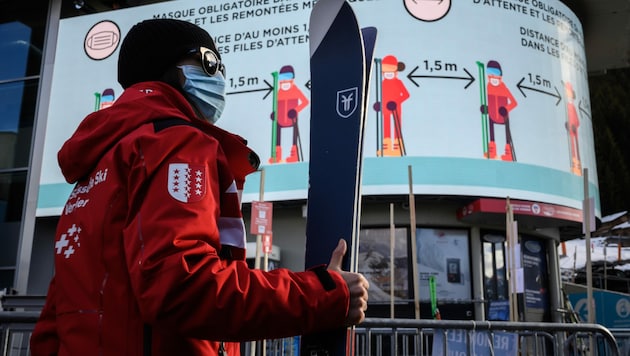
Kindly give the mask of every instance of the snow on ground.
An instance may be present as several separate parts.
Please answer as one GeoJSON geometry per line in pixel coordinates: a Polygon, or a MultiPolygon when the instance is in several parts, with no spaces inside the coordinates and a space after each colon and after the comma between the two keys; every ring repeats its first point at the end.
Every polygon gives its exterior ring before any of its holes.
{"type": "MultiPolygon", "coordinates": [[[[622,247],[619,252],[616,236],[596,237],[591,238],[591,261],[593,265],[602,266],[605,260],[606,265],[622,271],[630,270],[630,247],[622,247]]],[[[566,252],[567,256],[562,256],[562,246],[558,247],[560,269],[565,271],[584,270],[586,263],[586,254],[587,246],[584,238],[565,241],[566,252]]],[[[602,222],[606,222],[611,221],[627,213],[625,212],[610,215],[602,218],[602,222]]],[[[630,222],[625,222],[614,227],[613,229],[621,229],[630,227],[630,222]]]]}
{"type": "MultiPolygon", "coordinates": [[[[618,258],[618,244],[614,242],[614,239],[607,237],[596,237],[591,239],[591,260],[593,264],[601,265],[605,262],[611,266],[615,264],[615,268],[622,270],[630,269],[630,247],[621,247],[621,258],[618,258]]],[[[563,257],[561,247],[558,252],[560,256],[559,264],[561,269],[578,270],[584,269],[586,262],[586,244],[585,239],[576,239],[565,242],[567,255],[563,257]]]]}

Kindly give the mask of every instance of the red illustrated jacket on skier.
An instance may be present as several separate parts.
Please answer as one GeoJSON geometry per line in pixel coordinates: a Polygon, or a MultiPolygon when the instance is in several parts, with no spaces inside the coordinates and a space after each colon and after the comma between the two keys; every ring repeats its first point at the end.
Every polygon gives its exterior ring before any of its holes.
{"type": "Polygon", "coordinates": [[[67,181],[76,184],[60,216],[55,241],[55,275],[50,285],[45,306],[31,338],[32,355],[218,355],[221,348],[229,355],[239,355],[239,341],[263,338],[278,338],[342,326],[348,309],[349,292],[340,274],[323,270],[296,272],[280,269],[267,272],[249,269],[245,261],[245,233],[237,190],[242,187],[246,175],[255,170],[257,157],[239,137],[196,118],[191,106],[177,90],[162,82],[145,82],[128,87],[114,105],[89,115],[58,153],[59,164],[67,181]]]}
{"type": "Polygon", "coordinates": [[[577,136],[577,129],[578,129],[580,125],[579,118],[577,111],[574,104],[569,102],[566,106],[567,114],[567,119],[569,134],[572,136],[577,136]]]}
{"type": "Polygon", "coordinates": [[[509,117],[509,112],[518,105],[517,104],[516,100],[503,82],[500,82],[499,85],[495,86],[488,83],[487,88],[487,97],[488,115],[492,121],[498,124],[504,124],[506,117],[509,117]],[[506,109],[507,116],[505,117],[501,115],[500,110],[502,107],[506,109]]]}
{"type": "Polygon", "coordinates": [[[392,111],[387,108],[387,104],[390,102],[396,103],[396,107],[398,112],[398,116],[401,117],[401,104],[411,96],[401,80],[396,77],[392,79],[384,79],[382,82],[382,110],[387,111],[392,111]]]}
{"type": "Polygon", "coordinates": [[[280,127],[292,127],[295,123],[295,118],[290,117],[288,114],[290,110],[294,110],[296,114],[298,113],[307,106],[309,102],[305,95],[295,86],[295,85],[291,85],[291,88],[287,90],[279,90],[277,102],[278,121],[277,122],[280,127]]]}

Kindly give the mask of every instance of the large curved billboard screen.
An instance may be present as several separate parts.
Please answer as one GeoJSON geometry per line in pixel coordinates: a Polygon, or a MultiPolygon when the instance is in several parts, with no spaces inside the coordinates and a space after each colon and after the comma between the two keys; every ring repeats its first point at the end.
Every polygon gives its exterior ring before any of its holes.
{"type": "MultiPolygon", "coordinates": [[[[368,116],[365,129],[363,195],[404,194],[408,192],[408,166],[413,168],[413,186],[415,194],[507,197],[581,208],[584,169],[589,169],[589,189],[599,207],[593,136],[582,27],[576,16],[560,1],[521,0],[501,1],[478,0],[450,1],[375,0],[371,1],[350,1],[361,25],[377,27],[378,36],[368,101],[368,116]]],[[[179,0],[65,19],[60,20],[47,126],[37,215],[59,214],[71,187],[64,183],[56,163],[56,152],[86,114],[110,106],[122,90],[116,80],[116,62],[120,41],[133,24],[148,18],[177,18],[199,24],[213,35],[227,68],[227,107],[217,125],[244,136],[260,155],[265,173],[265,200],[306,199],[308,184],[310,97],[308,18],[315,1],[271,0],[203,3],[199,1],[179,0]]],[[[259,200],[260,173],[254,173],[245,186],[244,201],[259,200]]],[[[334,184],[334,167],[331,167],[331,184],[334,184]]]]}

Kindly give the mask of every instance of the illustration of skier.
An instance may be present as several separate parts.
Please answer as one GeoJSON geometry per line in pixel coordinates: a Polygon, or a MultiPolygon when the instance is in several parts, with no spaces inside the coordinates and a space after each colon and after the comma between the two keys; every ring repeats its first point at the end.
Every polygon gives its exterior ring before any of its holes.
{"type": "Polygon", "coordinates": [[[504,153],[500,158],[505,161],[516,161],[516,156],[510,128],[509,113],[517,106],[517,102],[507,87],[504,83],[502,78],[503,74],[499,62],[490,59],[486,66],[485,72],[487,76],[486,97],[482,99],[482,103],[480,108],[482,115],[487,115],[487,120],[489,139],[487,143],[487,152],[483,152],[485,157],[491,159],[497,159],[497,153],[494,126],[496,124],[505,126],[505,149],[504,153]]]}
{"type": "Polygon", "coordinates": [[[269,163],[295,162],[303,160],[298,125],[298,113],[304,109],[310,102],[294,82],[295,75],[292,65],[284,65],[274,77],[274,110],[270,116],[273,123],[272,136],[271,158],[269,159],[269,163]],[[293,128],[293,132],[292,143],[289,156],[284,159],[282,157],[282,144],[281,135],[282,129],[293,128]]]}
{"type": "Polygon", "coordinates": [[[95,97],[95,106],[94,111],[97,111],[112,106],[115,100],[115,94],[113,89],[109,88],[107,88],[101,93],[97,93],[99,92],[94,93],[95,97]]]}
{"type": "Polygon", "coordinates": [[[577,175],[581,176],[581,164],[579,151],[578,132],[579,124],[580,126],[579,117],[574,102],[576,95],[570,82],[566,82],[564,86],[567,100],[566,107],[567,115],[567,119],[565,126],[568,134],[570,154],[571,154],[571,172],[577,175]]]}
{"type": "Polygon", "coordinates": [[[406,155],[406,151],[402,131],[402,103],[408,99],[410,95],[403,83],[398,77],[398,72],[404,70],[405,66],[404,62],[399,62],[395,56],[391,55],[387,55],[379,62],[381,67],[379,72],[382,76],[382,80],[377,81],[377,95],[377,101],[372,107],[377,113],[381,113],[380,117],[382,121],[377,120],[377,124],[382,126],[382,130],[377,130],[382,133],[381,147],[377,149],[377,156],[402,156],[406,155]]]}

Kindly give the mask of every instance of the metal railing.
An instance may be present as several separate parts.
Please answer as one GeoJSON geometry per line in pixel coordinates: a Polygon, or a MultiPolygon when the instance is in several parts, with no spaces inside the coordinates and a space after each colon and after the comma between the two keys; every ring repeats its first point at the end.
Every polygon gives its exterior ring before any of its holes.
{"type": "Polygon", "coordinates": [[[444,355],[605,355],[618,356],[619,351],[615,338],[609,330],[599,324],[578,324],[488,321],[381,319],[367,319],[356,331],[356,356],[368,355],[372,356],[391,355],[429,355],[433,356],[444,355]]]}
{"type": "MultiPolygon", "coordinates": [[[[359,327],[355,328],[355,356],[390,356],[495,355],[605,355],[616,356],[620,355],[620,347],[627,355],[630,339],[630,329],[614,329],[617,340],[611,331],[598,324],[582,324],[449,320],[428,320],[367,318],[359,327]]],[[[0,311],[0,350],[2,356],[29,356],[28,341],[34,324],[40,312],[0,311]]],[[[299,355],[299,338],[287,338],[286,339],[266,340],[264,350],[260,341],[252,354],[251,343],[243,343],[242,355],[289,356],[299,355]]]]}
{"type": "MultiPolygon", "coordinates": [[[[478,355],[562,355],[619,356],[620,352],[615,337],[609,330],[599,324],[580,324],[550,323],[446,320],[425,320],[368,318],[359,327],[355,328],[355,356],[394,356],[403,355],[407,356],[478,355]]],[[[299,343],[292,339],[267,340],[263,351],[260,343],[256,343],[256,350],[252,353],[252,344],[244,344],[243,355],[287,356],[299,355],[299,343]]],[[[630,330],[623,329],[628,337],[630,338],[630,330]]]]}
{"type": "Polygon", "coordinates": [[[29,341],[31,333],[38,318],[40,313],[39,311],[0,311],[0,355],[5,356],[27,356],[30,354],[29,349],[29,341]]]}

